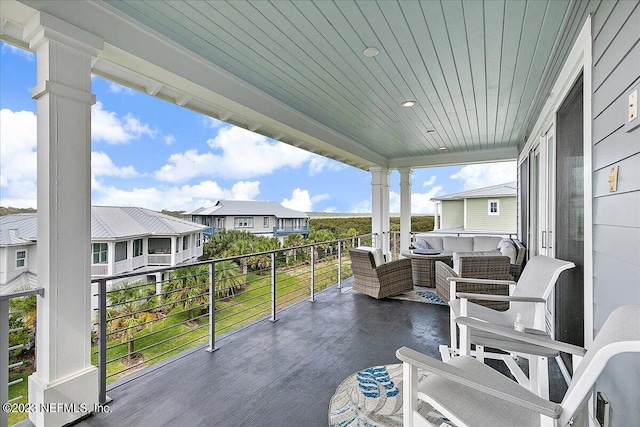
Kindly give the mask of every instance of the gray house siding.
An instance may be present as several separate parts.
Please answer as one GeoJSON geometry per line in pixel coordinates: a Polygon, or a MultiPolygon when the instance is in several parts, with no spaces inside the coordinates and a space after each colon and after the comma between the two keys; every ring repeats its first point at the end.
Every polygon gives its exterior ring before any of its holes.
{"type": "Polygon", "coordinates": [[[441,228],[446,229],[455,228],[464,226],[464,200],[452,200],[448,201],[442,201],[442,221],[441,228]]]}
{"type": "MultiPolygon", "coordinates": [[[[640,303],[640,244],[640,140],[640,127],[627,133],[625,127],[628,90],[640,82],[640,1],[605,1],[600,4],[592,18],[593,51],[593,213],[594,333],[598,331],[607,317],[616,307],[631,303],[640,303]],[[607,178],[612,167],[619,165],[618,190],[614,193],[609,192],[607,178]]],[[[611,401],[611,426],[637,425],[640,415],[640,390],[640,354],[620,355],[607,368],[597,383],[597,390],[604,392],[611,401]]]]}
{"type": "Polygon", "coordinates": [[[516,233],[516,197],[497,197],[495,198],[489,198],[467,199],[467,220],[466,229],[476,231],[500,231],[516,233]],[[499,200],[499,215],[488,215],[488,204],[489,200],[499,200]]]}

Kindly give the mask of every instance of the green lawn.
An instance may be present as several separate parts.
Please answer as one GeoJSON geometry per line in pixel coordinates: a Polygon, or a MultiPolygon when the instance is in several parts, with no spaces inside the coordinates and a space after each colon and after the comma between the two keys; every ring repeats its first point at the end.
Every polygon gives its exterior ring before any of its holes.
{"type": "MultiPolygon", "coordinates": [[[[28,377],[31,373],[23,373],[17,376],[11,376],[9,380],[10,382],[20,378],[24,380],[18,384],[12,385],[9,389],[9,399],[12,399],[18,396],[22,396],[22,398],[17,400],[11,403],[20,404],[27,404],[28,400],[28,377]]],[[[8,415],[8,425],[10,426],[18,423],[28,418],[28,412],[10,412],[8,415]]]]}
{"type": "MultiPolygon", "coordinates": [[[[111,382],[123,376],[179,353],[188,348],[208,341],[208,314],[196,314],[197,320],[188,323],[188,312],[176,309],[151,325],[135,334],[134,345],[135,352],[143,355],[143,361],[137,365],[128,367],[123,363],[128,351],[127,343],[120,343],[117,339],[108,343],[107,360],[107,381],[111,382]]],[[[271,312],[271,278],[269,274],[257,275],[250,272],[247,277],[247,284],[232,298],[216,301],[216,336],[228,333],[256,320],[270,316],[271,312]]],[[[276,274],[277,310],[281,309],[296,302],[310,298],[310,266],[304,264],[276,274]]],[[[337,260],[316,263],[315,276],[315,292],[319,291],[337,283],[337,260]]],[[[342,278],[351,274],[350,267],[343,264],[342,278]]],[[[93,348],[92,362],[97,365],[97,347],[93,348]]]]}

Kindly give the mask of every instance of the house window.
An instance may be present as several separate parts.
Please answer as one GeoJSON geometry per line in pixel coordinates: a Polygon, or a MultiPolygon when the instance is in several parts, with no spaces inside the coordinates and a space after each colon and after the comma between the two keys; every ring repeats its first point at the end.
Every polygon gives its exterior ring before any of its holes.
{"type": "Polygon", "coordinates": [[[143,240],[141,239],[137,239],[133,241],[133,257],[135,257],[142,256],[143,252],[143,240]]]}
{"type": "Polygon", "coordinates": [[[107,264],[107,257],[108,247],[107,243],[92,243],[92,260],[93,264],[107,264]]]}
{"type": "Polygon", "coordinates": [[[20,268],[25,267],[26,263],[26,251],[24,250],[18,250],[20,251],[16,251],[16,268],[20,268]]]}
{"type": "Polygon", "coordinates": [[[237,228],[253,228],[253,217],[235,217],[234,220],[234,227],[237,228]]]}
{"type": "Polygon", "coordinates": [[[171,254],[171,238],[149,238],[148,245],[148,254],[171,254]]]}
{"type": "Polygon", "coordinates": [[[183,251],[188,249],[189,241],[189,236],[183,236],[182,241],[182,249],[183,251]]]}
{"type": "Polygon", "coordinates": [[[200,247],[201,245],[201,233],[197,233],[196,236],[196,247],[200,247]]]}
{"type": "Polygon", "coordinates": [[[122,261],[127,259],[127,242],[117,242],[115,245],[115,262],[122,261]]]}
{"type": "Polygon", "coordinates": [[[488,215],[499,215],[499,200],[489,200],[488,203],[488,215]]]}
{"type": "Polygon", "coordinates": [[[270,220],[269,217],[264,217],[263,220],[263,228],[269,228],[270,224],[270,220]]]}

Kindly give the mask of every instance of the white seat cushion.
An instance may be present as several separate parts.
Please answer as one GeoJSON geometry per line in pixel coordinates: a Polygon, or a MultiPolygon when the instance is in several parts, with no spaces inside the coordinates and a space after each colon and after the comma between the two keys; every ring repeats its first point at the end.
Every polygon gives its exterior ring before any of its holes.
{"type": "Polygon", "coordinates": [[[373,253],[373,256],[376,267],[381,265],[385,263],[385,260],[383,255],[381,249],[373,247],[364,246],[360,246],[355,249],[358,249],[368,251],[373,253]]]}

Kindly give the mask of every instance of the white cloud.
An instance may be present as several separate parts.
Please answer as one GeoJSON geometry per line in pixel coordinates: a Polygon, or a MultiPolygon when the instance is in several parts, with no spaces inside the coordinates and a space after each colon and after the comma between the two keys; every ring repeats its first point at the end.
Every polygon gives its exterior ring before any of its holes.
{"type": "Polygon", "coordinates": [[[130,190],[124,190],[111,186],[106,186],[94,181],[92,197],[92,204],[97,205],[122,206],[140,206],[156,210],[168,209],[173,210],[188,210],[203,206],[212,206],[217,199],[240,200],[253,200],[259,193],[259,181],[245,182],[240,180],[229,189],[222,188],[219,184],[213,181],[207,180],[194,185],[173,186],[158,188],[154,187],[140,188],[134,188],[130,190]]]}
{"type": "Polygon", "coordinates": [[[135,139],[139,139],[144,135],[154,139],[158,130],[153,130],[146,124],[141,123],[138,119],[129,114],[120,119],[116,113],[104,110],[102,103],[98,101],[93,105],[91,111],[92,129],[92,141],[103,141],[109,144],[125,144],[135,139]]]}
{"type": "Polygon", "coordinates": [[[196,150],[189,150],[182,153],[175,153],[170,156],[167,163],[154,174],[158,180],[169,182],[184,182],[199,176],[217,176],[226,178],[241,179],[270,174],[279,169],[288,167],[297,168],[312,157],[310,153],[280,142],[271,142],[265,137],[238,127],[222,127],[216,137],[206,141],[215,152],[200,153],[196,150]]]}
{"type": "MultiPolygon", "coordinates": [[[[423,193],[411,193],[411,214],[433,214],[434,210],[434,203],[430,200],[441,192],[443,188],[442,186],[436,186],[427,192],[423,193]]],[[[400,213],[400,194],[394,191],[390,191],[390,213],[400,213]]]]}
{"type": "Polygon", "coordinates": [[[288,208],[300,211],[307,212],[313,211],[313,204],[329,198],[329,194],[324,194],[313,196],[311,196],[308,190],[304,190],[297,188],[292,191],[292,195],[290,199],[283,199],[282,205],[288,208]]]}
{"type": "Polygon", "coordinates": [[[117,93],[122,93],[126,95],[131,95],[135,94],[135,91],[130,88],[123,86],[113,82],[110,82],[109,88],[109,92],[119,94],[117,93]]]}
{"type": "Polygon", "coordinates": [[[1,43],[1,49],[3,53],[7,51],[13,54],[21,57],[30,61],[34,61],[36,57],[35,53],[32,52],[25,49],[20,48],[7,43],[1,43]]]}
{"type": "Polygon", "coordinates": [[[437,178],[436,174],[435,176],[434,174],[429,180],[424,182],[423,185],[423,187],[428,187],[434,184],[437,178]]]}
{"type": "Polygon", "coordinates": [[[350,212],[355,213],[372,213],[372,203],[370,199],[366,199],[359,202],[350,209],[350,212]]]}
{"type": "Polygon", "coordinates": [[[140,176],[133,166],[129,166],[119,167],[115,165],[110,157],[105,152],[92,152],[91,159],[91,163],[92,173],[94,177],[103,176],[112,176],[122,178],[130,178],[140,176]]]}
{"type": "Polygon", "coordinates": [[[313,154],[309,162],[309,175],[313,176],[322,172],[327,171],[339,171],[345,169],[347,165],[325,157],[319,155],[313,154]]]}
{"type": "Polygon", "coordinates": [[[167,145],[172,145],[176,140],[175,136],[172,134],[170,134],[163,137],[164,141],[167,145]]]}
{"type": "Polygon", "coordinates": [[[516,162],[512,161],[510,162],[505,162],[482,164],[467,165],[461,168],[458,173],[451,175],[451,178],[460,180],[464,182],[464,189],[469,190],[494,185],[512,182],[516,181],[517,177],[516,162]]]}
{"type": "Polygon", "coordinates": [[[8,109],[1,109],[0,117],[0,205],[16,207],[37,207],[37,156],[36,152],[37,144],[37,119],[35,113],[28,111],[14,112],[8,109]]]}
{"type": "Polygon", "coordinates": [[[207,116],[203,116],[202,119],[202,123],[205,127],[213,129],[217,129],[222,128],[229,127],[232,125],[228,125],[226,122],[207,116]]]}

